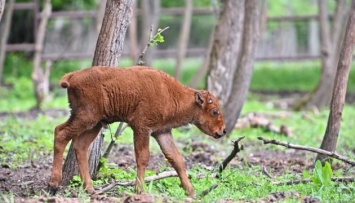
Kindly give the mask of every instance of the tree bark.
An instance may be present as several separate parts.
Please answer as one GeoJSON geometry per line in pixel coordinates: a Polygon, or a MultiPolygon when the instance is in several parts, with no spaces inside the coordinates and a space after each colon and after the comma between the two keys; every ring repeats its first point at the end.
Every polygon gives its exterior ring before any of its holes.
{"type": "MultiPolygon", "coordinates": [[[[153,33],[155,33],[156,32],[159,25],[160,4],[160,0],[142,0],[141,3],[141,8],[142,14],[141,16],[142,20],[141,39],[141,43],[142,47],[144,47],[146,43],[150,41],[149,37],[151,26],[153,26],[153,33]]],[[[155,48],[154,46],[150,48],[150,51],[145,54],[144,65],[151,66],[153,61],[153,58],[156,47],[155,48]]]]}
{"type": "Polygon", "coordinates": [[[222,2],[220,15],[217,23],[214,29],[213,36],[212,46],[210,46],[208,61],[207,85],[207,89],[218,98],[223,111],[225,114],[225,105],[227,102],[231,92],[232,86],[233,76],[236,69],[237,57],[239,54],[243,28],[244,12],[244,1],[226,0],[222,2]]]}
{"type": "Polygon", "coordinates": [[[245,15],[243,31],[243,38],[241,43],[241,47],[240,54],[238,59],[237,68],[232,83],[232,87],[231,94],[224,108],[224,113],[226,129],[229,134],[231,133],[238,118],[246,98],[248,92],[253,70],[255,57],[256,48],[260,33],[259,11],[258,8],[259,0],[246,0],[245,3],[245,15]]]}
{"type": "MultiPolygon", "coordinates": [[[[15,0],[9,0],[7,4],[6,3],[7,7],[5,17],[5,22],[3,23],[3,27],[1,35],[0,48],[0,84],[1,84],[3,73],[3,69],[6,52],[6,48],[9,35],[11,27],[12,16],[13,12],[13,7],[15,0]]],[[[0,9],[4,9],[5,0],[1,0],[2,8],[0,9]]],[[[2,16],[2,11],[1,14],[2,16]]]]}
{"type": "MultiPolygon", "coordinates": [[[[302,100],[305,100],[305,107],[309,108],[312,107],[322,108],[330,105],[331,98],[331,94],[329,89],[333,89],[336,70],[335,67],[338,59],[339,53],[339,47],[342,37],[341,33],[342,23],[346,12],[344,12],[344,0],[338,0],[336,10],[334,16],[335,16],[332,25],[332,29],[329,28],[327,3],[323,0],[318,0],[319,16],[320,41],[321,45],[321,60],[322,70],[319,83],[314,91],[310,95],[306,95],[302,100]]],[[[302,106],[302,102],[300,105],[302,106]]]]}
{"type": "Polygon", "coordinates": [[[40,109],[43,102],[47,96],[49,91],[49,76],[51,63],[47,63],[47,66],[44,70],[42,67],[41,60],[44,41],[45,37],[46,29],[49,17],[51,14],[52,8],[50,0],[46,0],[45,3],[43,10],[41,14],[41,21],[39,25],[38,32],[36,35],[35,53],[34,56],[33,67],[32,76],[31,74],[36,100],[36,104],[35,108],[40,109]]]}
{"type": "MultiPolygon", "coordinates": [[[[352,61],[353,52],[355,47],[355,0],[353,0],[352,3],[350,13],[347,24],[346,29],[345,36],[343,40],[341,51],[339,58],[338,63],[334,85],[331,102],[330,109],[330,113],[328,119],[328,123],[326,131],[320,148],[329,151],[334,152],[336,148],[337,140],[341,124],[342,112],[345,100],[346,91],[348,79],[350,68],[352,61]]],[[[322,161],[327,157],[319,153],[316,159],[322,161]]]]}
{"type": "Polygon", "coordinates": [[[180,36],[178,46],[178,51],[176,61],[175,74],[174,74],[176,79],[180,81],[182,69],[182,65],[186,52],[186,50],[188,46],[190,32],[191,20],[193,5],[193,4],[192,0],[185,0],[185,10],[183,18],[182,27],[180,31],[180,36]]]}
{"type": "MultiPolygon", "coordinates": [[[[110,66],[114,67],[117,66],[121,55],[123,51],[123,47],[125,36],[130,20],[130,16],[132,12],[131,7],[134,1],[135,0],[107,0],[106,5],[104,18],[98,38],[92,65],[96,66],[100,65],[105,66],[110,66]]],[[[103,141],[102,133],[100,131],[99,135],[90,146],[89,155],[89,164],[91,177],[94,177],[96,173],[101,153],[100,149],[103,141]]],[[[67,185],[75,174],[78,174],[78,169],[73,148],[71,144],[63,169],[63,177],[62,184],[67,185]]]]}
{"type": "Polygon", "coordinates": [[[5,0],[0,0],[0,23],[2,18],[2,17],[5,5],[5,0]]]}

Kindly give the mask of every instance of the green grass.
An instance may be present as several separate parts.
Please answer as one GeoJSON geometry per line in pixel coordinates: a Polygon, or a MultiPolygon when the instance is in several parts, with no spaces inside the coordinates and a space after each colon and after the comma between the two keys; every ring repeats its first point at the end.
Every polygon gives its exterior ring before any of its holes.
{"type": "Polygon", "coordinates": [[[58,119],[53,119],[48,117],[44,115],[39,115],[36,119],[32,121],[27,119],[20,118],[10,115],[5,120],[0,122],[1,135],[0,140],[0,163],[5,164],[12,168],[16,168],[20,165],[31,160],[38,160],[44,157],[51,156],[52,152],[53,144],[53,136],[54,126],[64,118],[58,119]]]}
{"type": "MultiPolygon", "coordinates": [[[[284,91],[312,91],[316,86],[319,80],[321,71],[320,64],[317,62],[296,62],[290,63],[260,62],[256,63],[251,83],[251,90],[284,91]]],[[[350,92],[355,92],[355,67],[353,66],[350,72],[348,81],[348,85],[347,90],[350,92]]]]}
{"type": "MultiPolygon", "coordinates": [[[[199,174],[209,174],[213,173],[197,165],[187,173],[190,173],[192,183],[198,193],[206,189],[211,185],[218,182],[221,185],[205,197],[197,197],[203,202],[214,202],[220,199],[233,198],[231,199],[257,200],[275,192],[292,191],[300,194],[319,198],[323,202],[348,202],[355,198],[354,189],[354,183],[346,184],[333,184],[327,187],[320,187],[312,183],[288,186],[275,186],[271,185],[270,180],[263,175],[259,166],[246,167],[241,163],[241,167],[237,168],[228,167],[224,172],[221,181],[214,178],[197,178],[199,174]]],[[[3,135],[0,139],[1,153],[0,164],[10,164],[10,168],[16,168],[22,164],[30,160],[37,160],[43,157],[52,156],[53,130],[56,125],[64,121],[67,118],[52,119],[43,115],[34,120],[26,120],[10,116],[5,121],[0,123],[0,127],[3,135]]],[[[175,140],[185,146],[194,141],[198,140],[220,150],[224,150],[227,155],[232,148],[229,143],[241,135],[246,135],[245,143],[251,142],[258,143],[256,137],[261,135],[268,138],[273,138],[297,144],[301,144],[311,146],[318,147],[321,139],[324,133],[328,113],[323,111],[319,114],[313,114],[308,111],[309,115],[313,122],[303,119],[302,115],[306,112],[295,112],[288,118],[275,120],[275,124],[285,124],[292,128],[294,133],[292,137],[288,138],[273,134],[264,132],[259,129],[249,129],[234,131],[231,137],[217,142],[207,136],[203,135],[196,129],[186,132],[178,130],[174,130],[175,140]]],[[[351,118],[355,117],[355,108],[351,106],[345,106],[343,118],[342,128],[339,135],[338,152],[344,153],[354,149],[355,144],[353,138],[354,127],[351,118]]],[[[180,200],[185,197],[178,178],[167,178],[146,185],[146,190],[150,193],[166,195],[175,200],[180,200]]],[[[246,103],[243,113],[244,114],[257,109],[264,112],[276,112],[279,110],[256,101],[251,101],[246,103]]],[[[248,151],[255,147],[262,149],[279,149],[281,154],[286,148],[264,145],[261,144],[247,145],[245,151],[240,152],[239,157],[248,156],[248,151]]],[[[116,140],[121,144],[133,145],[131,131],[129,130],[116,140]]],[[[134,179],[135,170],[127,171],[117,170],[118,175],[116,178],[120,180],[125,179],[134,179]]],[[[288,172],[276,178],[274,181],[286,181],[303,177],[288,172]]],[[[114,191],[117,195],[126,192],[133,192],[133,187],[117,187],[114,191]]],[[[159,148],[152,138],[151,150],[153,154],[160,152],[159,148]]],[[[110,133],[108,129],[104,140],[110,141],[110,133]]],[[[113,134],[117,124],[115,124],[110,127],[113,134]]],[[[180,149],[184,155],[188,155],[189,151],[184,151],[180,149]]],[[[295,197],[297,199],[290,199],[286,201],[300,201],[295,197]]],[[[97,183],[99,185],[105,183],[102,181],[97,183]]],[[[154,173],[148,171],[147,175],[154,173]]],[[[223,156],[218,159],[222,160],[223,156]]]]}

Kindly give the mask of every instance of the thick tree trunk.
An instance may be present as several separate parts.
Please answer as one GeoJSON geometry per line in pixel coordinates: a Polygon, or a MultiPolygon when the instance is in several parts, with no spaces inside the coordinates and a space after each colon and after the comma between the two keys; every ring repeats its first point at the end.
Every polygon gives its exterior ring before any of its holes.
{"type": "Polygon", "coordinates": [[[41,21],[39,25],[38,32],[36,35],[36,39],[34,59],[33,64],[32,79],[36,100],[36,104],[35,108],[40,109],[43,102],[47,96],[49,91],[49,76],[51,63],[47,63],[47,65],[45,69],[42,68],[41,60],[44,40],[45,38],[45,34],[48,21],[52,9],[50,0],[46,0],[45,3],[43,10],[41,14],[41,21]]]}
{"type": "Polygon", "coordinates": [[[253,70],[255,57],[256,48],[260,33],[259,10],[258,11],[259,0],[246,0],[245,3],[245,15],[243,31],[243,37],[241,43],[241,48],[238,60],[237,67],[232,84],[231,94],[227,102],[224,107],[224,114],[227,133],[230,134],[233,129],[236,122],[238,118],[242,108],[248,92],[253,70]]]}
{"type": "Polygon", "coordinates": [[[217,23],[214,29],[213,36],[212,46],[210,46],[208,61],[207,85],[207,89],[218,98],[224,112],[226,104],[230,95],[232,87],[233,76],[236,68],[237,58],[239,54],[243,28],[244,12],[244,0],[237,1],[233,0],[222,1],[222,5],[220,15],[217,23]]]}
{"type": "MultiPolygon", "coordinates": [[[[160,0],[142,0],[141,3],[141,9],[142,13],[141,17],[142,21],[141,38],[140,41],[143,48],[146,44],[146,43],[150,41],[149,36],[150,31],[152,24],[153,26],[153,33],[155,33],[159,26],[160,6],[160,0]]],[[[145,64],[143,65],[151,66],[153,61],[154,53],[156,48],[157,47],[153,46],[149,49],[151,50],[145,54],[144,59],[145,64]]]]}
{"type": "Polygon", "coordinates": [[[5,5],[5,0],[0,0],[0,23],[2,18],[2,17],[5,5]]]}
{"type": "MultiPolygon", "coordinates": [[[[353,0],[352,3],[350,13],[347,24],[346,29],[345,36],[342,45],[341,52],[339,58],[333,91],[327,128],[320,148],[329,151],[334,152],[336,148],[337,140],[340,128],[343,108],[345,99],[347,85],[350,68],[352,61],[353,52],[355,47],[355,0],[353,0]]],[[[317,160],[323,160],[327,157],[318,153],[317,160]]]]}
{"type": "Polygon", "coordinates": [[[180,31],[180,36],[178,46],[178,52],[176,60],[175,74],[174,74],[176,79],[180,81],[181,76],[183,60],[185,56],[188,44],[190,32],[191,20],[193,5],[193,4],[192,0],[185,0],[185,10],[183,18],[182,27],[180,31]]]}
{"type": "MultiPolygon", "coordinates": [[[[12,17],[13,11],[13,7],[15,0],[9,0],[7,4],[6,3],[7,9],[6,7],[5,21],[3,24],[3,25],[0,42],[0,85],[2,80],[3,69],[6,52],[6,48],[9,35],[11,26],[12,17]]],[[[0,0],[2,1],[1,4],[6,4],[4,0],[0,0]]],[[[1,9],[3,9],[4,5],[3,5],[1,9]]]]}
{"type": "MultiPolygon", "coordinates": [[[[125,37],[132,11],[131,8],[134,0],[107,0],[104,18],[98,38],[92,65],[94,66],[101,65],[114,67],[118,65],[119,59],[123,51],[123,46],[125,37]]],[[[91,178],[96,174],[99,161],[101,154],[101,147],[103,140],[103,136],[100,134],[95,140],[90,147],[89,156],[89,163],[91,178]]],[[[75,154],[72,146],[70,146],[71,150],[69,150],[63,169],[63,177],[62,184],[67,185],[70,181],[73,175],[78,174],[78,167],[75,158],[75,154]]]]}
{"type": "Polygon", "coordinates": [[[322,70],[320,80],[315,90],[311,94],[302,99],[305,100],[305,107],[315,107],[320,108],[324,107],[329,106],[331,99],[331,94],[329,89],[333,89],[335,75],[336,71],[335,67],[338,59],[339,53],[339,47],[341,39],[341,31],[342,23],[345,14],[344,9],[344,0],[337,0],[337,6],[334,17],[332,29],[329,28],[328,17],[328,11],[326,1],[322,0],[318,0],[319,16],[320,41],[321,43],[321,58],[322,70]]]}

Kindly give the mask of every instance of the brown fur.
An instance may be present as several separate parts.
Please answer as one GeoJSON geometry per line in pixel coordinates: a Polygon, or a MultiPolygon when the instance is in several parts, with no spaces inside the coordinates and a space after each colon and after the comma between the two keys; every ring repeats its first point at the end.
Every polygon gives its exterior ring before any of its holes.
{"type": "Polygon", "coordinates": [[[203,132],[217,139],[226,133],[223,118],[216,98],[207,91],[194,90],[183,85],[164,72],[145,67],[116,68],[108,67],[93,67],[63,75],[60,84],[63,88],[67,88],[71,114],[70,118],[64,123],[55,127],[54,154],[52,176],[49,184],[51,193],[55,193],[62,177],[62,164],[63,152],[68,142],[72,139],[76,153],[80,174],[87,192],[94,193],[88,168],[88,147],[95,138],[103,125],[118,121],[125,122],[134,130],[134,144],[137,168],[136,192],[142,192],[145,169],[149,160],[149,141],[150,135],[156,139],[166,157],[177,172],[184,188],[189,196],[194,196],[195,192],[187,176],[184,162],[172,139],[171,129],[190,123],[194,124],[203,132]]]}

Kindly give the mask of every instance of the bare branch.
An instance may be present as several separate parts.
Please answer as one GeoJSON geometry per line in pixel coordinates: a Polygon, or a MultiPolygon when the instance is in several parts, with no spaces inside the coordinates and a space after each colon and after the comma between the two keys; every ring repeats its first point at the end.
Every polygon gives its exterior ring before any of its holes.
{"type": "Polygon", "coordinates": [[[219,167],[218,170],[218,174],[215,176],[218,178],[220,178],[220,176],[223,171],[227,166],[230,162],[237,154],[239,152],[242,150],[243,150],[243,146],[239,146],[239,141],[240,141],[246,137],[244,136],[240,137],[237,140],[233,141],[233,145],[234,147],[231,153],[222,163],[219,167]]]}
{"type": "Polygon", "coordinates": [[[105,152],[103,156],[104,158],[108,158],[108,156],[110,153],[116,141],[115,141],[122,133],[128,126],[128,125],[122,122],[121,121],[115,133],[115,139],[111,139],[111,141],[105,152]]]}
{"type": "MultiPolygon", "coordinates": [[[[312,182],[312,180],[310,179],[304,179],[300,180],[295,180],[283,182],[274,182],[271,184],[279,186],[284,185],[291,185],[300,184],[304,184],[312,182]]],[[[354,182],[355,180],[355,178],[353,177],[339,177],[335,178],[331,178],[332,181],[337,182],[354,182]]]]}
{"type": "Polygon", "coordinates": [[[258,137],[258,139],[263,141],[264,144],[273,144],[295,149],[308,151],[313,152],[320,154],[326,155],[333,158],[340,160],[353,166],[355,165],[355,161],[351,160],[347,157],[340,155],[334,152],[331,152],[317,148],[310,147],[306,146],[292,144],[280,141],[274,139],[270,140],[262,137],[258,137]]]}
{"type": "MultiPolygon", "coordinates": [[[[133,180],[130,180],[126,181],[116,181],[103,188],[100,190],[96,191],[94,195],[97,195],[102,194],[110,190],[116,186],[133,186],[135,185],[135,181],[133,180]]],[[[146,183],[157,180],[170,177],[176,177],[177,175],[176,171],[166,171],[161,173],[145,178],[145,181],[146,183]]]]}
{"type": "MultiPolygon", "coordinates": [[[[149,41],[146,45],[139,57],[137,63],[137,65],[141,66],[144,65],[143,56],[144,58],[145,53],[150,46],[151,44],[158,35],[162,33],[170,27],[165,27],[164,29],[158,30],[158,31],[155,36],[151,38],[151,36],[149,41]]],[[[152,27],[151,29],[151,34],[152,32],[152,27]]],[[[152,34],[149,35],[152,36],[152,34]]]]}
{"type": "Polygon", "coordinates": [[[203,191],[204,192],[201,192],[200,196],[202,197],[207,195],[208,194],[213,190],[219,186],[219,183],[216,183],[214,184],[209,188],[208,189],[203,191]]]}

